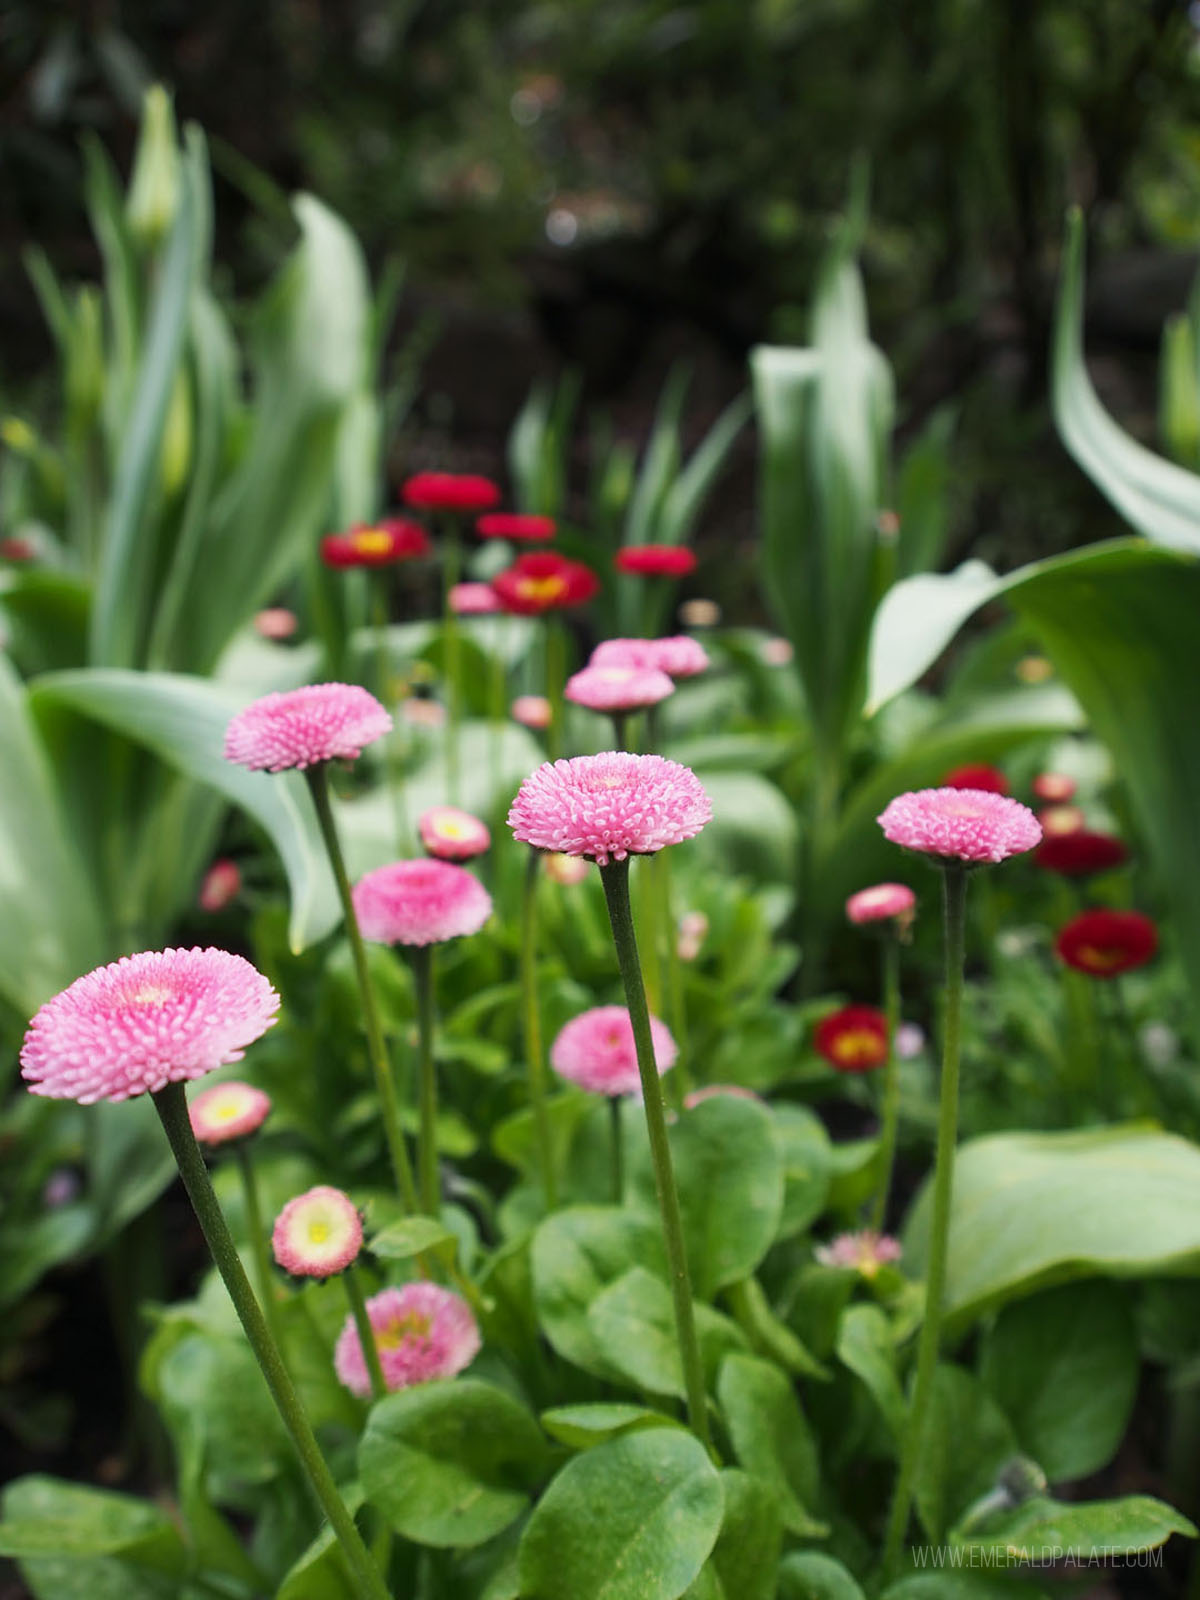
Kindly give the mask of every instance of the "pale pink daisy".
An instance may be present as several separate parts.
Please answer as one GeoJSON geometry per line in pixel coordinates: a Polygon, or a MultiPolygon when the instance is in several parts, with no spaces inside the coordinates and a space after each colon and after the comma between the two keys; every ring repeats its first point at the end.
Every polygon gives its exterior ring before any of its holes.
{"type": "Polygon", "coordinates": [[[549,727],[552,719],[552,708],[550,702],[546,697],[537,695],[524,695],[516,697],[511,706],[511,715],[516,722],[534,731],[540,731],[549,727]]]}
{"type": "MultiPolygon", "coordinates": [[[[589,1009],[575,1017],[562,1028],[551,1047],[550,1064],[560,1076],[590,1092],[610,1096],[632,1095],[641,1091],[633,1029],[628,1009],[616,1004],[589,1009]]],[[[673,1067],[679,1049],[667,1026],[652,1015],[650,1025],[655,1062],[660,1076],[673,1067]]]]}
{"type": "Polygon", "coordinates": [[[705,913],[698,911],[692,911],[684,914],[679,920],[676,952],[679,959],[686,962],[694,961],[699,954],[709,930],[709,920],[705,913]]]}
{"type": "Polygon", "coordinates": [[[602,866],[632,854],[649,854],[695,836],[712,817],[710,800],[691,769],[656,755],[609,752],[544,764],[522,783],[507,819],[517,839],[543,849],[593,858],[602,866]]]}
{"type": "Polygon", "coordinates": [[[856,925],[892,919],[908,924],[911,920],[915,909],[916,899],[914,892],[906,885],[888,882],[870,886],[848,897],[845,908],[848,919],[856,925]]]}
{"type": "Polygon", "coordinates": [[[410,726],[428,729],[439,729],[444,725],[446,716],[445,708],[440,702],[425,696],[411,696],[400,702],[399,713],[402,720],[410,726]]]}
{"type": "Polygon", "coordinates": [[[492,911],[492,899],[479,880],[462,867],[437,859],[419,858],[391,863],[367,873],[353,889],[353,903],[363,937],[374,942],[412,946],[424,946],[474,934],[484,925],[492,911]]]}
{"type": "Polygon", "coordinates": [[[189,1103],[189,1115],[193,1133],[200,1143],[215,1146],[249,1136],[260,1128],[271,1110],[272,1102],[267,1094],[252,1085],[236,1080],[227,1080],[200,1093],[189,1103]]]}
{"type": "Polygon", "coordinates": [[[29,1025],[21,1052],[22,1073],[33,1093],[88,1104],[101,1100],[119,1101],[163,1088],[169,1082],[199,1078],[222,1065],[242,1059],[246,1047],[261,1036],[275,1021],[280,998],[267,980],[243,957],[219,949],[170,949],[131,955],[84,975],[41,1007],[29,1025]]]}
{"type": "Polygon", "coordinates": [[[944,787],[904,793],[893,799],[877,819],[887,839],[906,848],[942,859],[956,859],[969,863],[996,863],[1035,847],[1042,838],[1042,828],[1031,810],[1016,800],[987,790],[944,787]]]}
{"type": "Polygon", "coordinates": [[[564,692],[566,699],[585,708],[602,713],[626,713],[658,704],[674,693],[674,682],[665,673],[653,668],[595,665],[584,668],[568,679],[564,692]]]}
{"type": "Polygon", "coordinates": [[[430,855],[447,860],[465,860],[485,852],[490,846],[491,836],[486,824],[473,815],[456,807],[445,805],[431,808],[422,814],[418,823],[418,831],[423,845],[430,855]]]}
{"type": "Polygon", "coordinates": [[[768,665],[780,667],[790,665],[794,657],[794,649],[790,641],[783,637],[774,637],[764,641],[760,647],[760,658],[768,665]]]}
{"type": "Polygon", "coordinates": [[[501,601],[489,583],[472,581],[455,584],[450,590],[448,598],[450,608],[456,615],[480,615],[496,613],[503,609],[501,601]]]}
{"type": "Polygon", "coordinates": [[[591,870],[591,863],[584,858],[557,853],[550,853],[545,856],[544,864],[547,875],[558,884],[569,887],[582,882],[588,875],[591,870]]]}
{"type": "Polygon", "coordinates": [[[197,903],[202,910],[213,914],[228,906],[237,896],[241,889],[242,881],[240,869],[235,862],[227,858],[218,858],[209,868],[202,881],[197,903]]]}
{"type": "Polygon", "coordinates": [[[254,616],[254,627],[260,636],[271,641],[281,641],[293,636],[298,629],[298,618],[290,609],[279,607],[262,609],[254,616]]]}
{"type": "Polygon", "coordinates": [[[761,1104],[765,1104],[761,1096],[743,1086],[723,1083],[706,1085],[693,1090],[686,1095],[683,1103],[685,1109],[689,1110],[710,1099],[726,1097],[747,1100],[761,1104]]]}
{"type": "Polygon", "coordinates": [[[279,1213],[272,1232],[272,1248],[277,1263],[294,1277],[326,1278],[343,1271],[355,1261],[362,1247],[363,1233],[361,1216],[351,1200],[342,1190],[321,1184],[290,1200],[279,1213]]]}
{"type": "MultiPolygon", "coordinates": [[[[467,1302],[455,1292],[424,1280],[387,1289],[367,1300],[366,1309],[374,1335],[386,1388],[391,1392],[430,1380],[452,1377],[468,1366],[482,1346],[478,1328],[467,1302]]],[[[371,1396],[370,1376],[354,1319],[348,1317],[337,1342],[334,1359],[336,1374],[344,1386],[363,1400],[371,1396]]]]}
{"type": "Polygon", "coordinates": [[[268,695],[256,701],[232,719],[226,731],[224,753],[227,760],[255,770],[303,769],[332,759],[355,759],[365,746],[384,736],[392,727],[392,718],[374,696],[360,686],[337,683],[324,683],[268,695]]]}
{"type": "Polygon", "coordinates": [[[662,671],[672,678],[688,678],[704,672],[711,664],[708,655],[698,641],[685,634],[649,640],[643,639],[619,638],[603,641],[593,651],[589,662],[590,666],[621,666],[662,671]]]}
{"type": "Polygon", "coordinates": [[[898,1261],[903,1253],[899,1242],[890,1236],[869,1230],[839,1234],[828,1246],[818,1246],[814,1252],[816,1258],[822,1265],[855,1271],[868,1280],[874,1279],[882,1267],[898,1261]]]}

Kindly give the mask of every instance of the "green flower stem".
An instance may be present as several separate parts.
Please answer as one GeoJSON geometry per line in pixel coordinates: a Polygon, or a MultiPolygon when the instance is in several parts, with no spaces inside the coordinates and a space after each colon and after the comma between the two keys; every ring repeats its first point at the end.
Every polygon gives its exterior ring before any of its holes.
{"type": "Polygon", "coordinates": [[[557,1207],[557,1191],[550,1126],[546,1107],[545,1068],[537,974],[537,894],[542,855],[530,846],[526,860],[522,891],[520,949],[520,982],[523,1034],[530,1102],[533,1112],[546,1207],[550,1212],[557,1207]]]}
{"type": "Polygon", "coordinates": [[[919,1336],[915,1380],[884,1548],[882,1570],[884,1586],[894,1577],[909,1519],[917,1469],[921,1455],[939,1348],[946,1269],[957,1128],[967,873],[965,865],[952,860],[942,866],[945,952],[945,997],[941,1090],[924,1316],[919,1336]]]}
{"type": "Polygon", "coordinates": [[[627,751],[630,747],[627,741],[627,732],[629,721],[629,714],[624,711],[612,711],[610,715],[613,727],[614,743],[613,748],[617,751],[627,751]]]}
{"type": "Polygon", "coordinates": [[[418,1172],[421,1209],[429,1216],[435,1218],[439,1215],[440,1197],[437,1144],[437,1081],[434,1051],[435,1014],[434,989],[434,946],[412,946],[407,950],[413,975],[417,1012],[418,1046],[419,1110],[418,1172]]]}
{"type": "MultiPolygon", "coordinates": [[[[391,688],[390,655],[387,636],[388,616],[386,568],[367,574],[370,591],[372,624],[374,629],[376,697],[386,709],[391,710],[396,700],[391,688]]],[[[394,732],[386,737],[383,746],[385,768],[393,805],[396,826],[397,846],[403,853],[411,836],[403,758],[397,749],[394,732]]]]}
{"type": "Polygon", "coordinates": [[[648,1008],[643,982],[629,894],[629,858],[600,868],[616,951],[634,1035],[648,1133],[670,1277],[690,1425],[701,1443],[711,1452],[702,1361],[696,1332],[692,1294],[680,1209],[667,1132],[662,1086],[655,1061],[648,1008]]]}
{"type": "Polygon", "coordinates": [[[172,1082],[152,1096],[186,1190],[210,1250],[309,1481],[339,1543],[362,1595],[373,1600],[390,1600],[384,1580],[372,1560],[323,1457],[297,1393],[241,1263],[191,1127],[183,1083],[172,1082]]]}
{"type": "Polygon", "coordinates": [[[640,857],[637,871],[635,889],[637,905],[637,922],[642,931],[642,967],[649,1008],[654,1015],[661,1017],[663,1010],[663,980],[660,944],[661,910],[654,857],[640,857]]]}
{"type": "Polygon", "coordinates": [[[899,971],[900,941],[892,931],[885,931],[883,946],[883,993],[887,1043],[887,1054],[884,1066],[882,1120],[879,1141],[879,1186],[871,1209],[869,1226],[879,1232],[884,1224],[894,1165],[899,1121],[900,1090],[896,1043],[900,1012],[900,990],[899,971]]]}
{"type": "Polygon", "coordinates": [[[611,1195],[614,1205],[621,1205],[623,1201],[624,1185],[623,1131],[622,1114],[622,1098],[615,1095],[609,1098],[611,1176],[611,1195]]]}
{"type": "Polygon", "coordinates": [[[461,657],[458,618],[452,607],[450,597],[459,580],[461,564],[460,532],[458,518],[449,514],[443,520],[443,626],[444,660],[447,691],[447,714],[445,730],[445,756],[448,794],[451,802],[458,805],[460,797],[459,768],[459,727],[461,719],[461,657]]]}
{"type": "Polygon", "coordinates": [[[544,633],[546,694],[550,704],[550,721],[547,733],[547,748],[549,760],[553,761],[559,758],[562,748],[564,704],[564,690],[566,675],[566,641],[563,627],[559,619],[551,615],[544,618],[544,633]]]}
{"type": "Polygon", "coordinates": [[[241,1179],[248,1232],[250,1237],[259,1294],[264,1316],[272,1336],[282,1350],[283,1344],[278,1318],[274,1278],[258,1193],[257,1185],[247,1140],[240,1139],[234,1142],[234,1152],[241,1179]]]}
{"type": "Polygon", "coordinates": [[[363,1008],[369,1055],[380,1103],[385,1136],[398,1189],[407,1211],[414,1215],[420,1208],[411,1165],[401,1126],[399,1102],[385,1040],[376,996],[370,977],[365,948],[353,903],[349,881],[333,815],[325,764],[318,764],[307,769],[305,773],[316,810],[319,824],[339,893],[363,1008]]]}
{"type": "Polygon", "coordinates": [[[387,1390],[374,1331],[369,1318],[361,1283],[356,1265],[352,1264],[342,1275],[347,1298],[360,1341],[370,1381],[372,1400],[377,1401],[386,1396],[387,1390]]]}

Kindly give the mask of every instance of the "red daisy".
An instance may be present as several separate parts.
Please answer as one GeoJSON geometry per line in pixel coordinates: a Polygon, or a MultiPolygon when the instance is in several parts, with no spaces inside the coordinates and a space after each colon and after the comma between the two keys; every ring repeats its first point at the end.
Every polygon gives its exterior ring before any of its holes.
{"type": "Polygon", "coordinates": [[[321,556],[326,565],[341,569],[365,567],[379,567],[426,555],[430,552],[429,539],[423,527],[412,520],[401,518],[389,518],[373,524],[357,524],[346,532],[327,536],[321,540],[321,556]]]}
{"type": "Polygon", "coordinates": [[[402,496],[406,504],[421,510],[456,512],[483,512],[497,505],[501,497],[500,488],[489,479],[480,475],[439,472],[421,472],[407,479],[402,488],[402,496]]]}
{"type": "Polygon", "coordinates": [[[688,547],[662,544],[647,544],[626,547],[617,552],[613,562],[619,572],[641,575],[682,577],[689,574],[695,570],[697,563],[694,553],[688,547]]]}
{"type": "Polygon", "coordinates": [[[1055,943],[1057,954],[1069,966],[1094,977],[1107,980],[1145,964],[1155,955],[1158,943],[1157,930],[1153,921],[1142,913],[1100,909],[1086,911],[1073,919],[1060,930],[1055,943]]]}
{"type": "Polygon", "coordinates": [[[888,1052],[887,1022],[883,1013],[872,1007],[852,1005],[843,1008],[822,1019],[815,1029],[814,1044],[818,1053],[838,1071],[855,1073],[871,1070],[885,1064],[888,1052]]]}
{"type": "Polygon", "coordinates": [[[951,770],[940,780],[943,787],[980,790],[1001,795],[1009,794],[1009,782],[1002,771],[986,763],[964,765],[951,770]]]}
{"type": "Polygon", "coordinates": [[[589,601],[599,590],[599,581],[591,568],[548,551],[524,553],[507,569],[492,579],[492,586],[506,611],[520,615],[538,615],[548,611],[575,606],[589,601]]]}
{"type": "Polygon", "coordinates": [[[536,542],[553,540],[558,529],[555,519],[544,515],[507,512],[492,512],[477,518],[476,529],[481,538],[501,538],[536,542]]]}
{"type": "Polygon", "coordinates": [[[1079,828],[1073,831],[1047,833],[1034,854],[1033,860],[1044,869],[1069,877],[1084,877],[1110,869],[1124,862],[1128,856],[1127,848],[1121,839],[1111,835],[1079,828]]]}

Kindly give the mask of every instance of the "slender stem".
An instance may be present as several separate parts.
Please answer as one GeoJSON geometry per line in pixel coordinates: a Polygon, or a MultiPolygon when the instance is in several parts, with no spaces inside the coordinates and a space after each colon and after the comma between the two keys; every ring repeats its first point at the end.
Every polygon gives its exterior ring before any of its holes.
{"type": "Polygon", "coordinates": [[[381,1365],[378,1347],[367,1309],[356,1264],[352,1264],[342,1275],[347,1298],[360,1341],[370,1381],[372,1399],[376,1401],[383,1398],[388,1392],[381,1365]]]}
{"type": "Polygon", "coordinates": [[[413,946],[407,951],[413,974],[417,1009],[419,1098],[420,1120],[418,1151],[419,1190],[422,1210],[431,1217],[438,1217],[440,1193],[437,1146],[437,1082],[434,1052],[435,1010],[434,997],[434,946],[413,946]]]}
{"type": "Polygon", "coordinates": [[[630,749],[627,740],[627,729],[629,721],[629,714],[625,711],[612,711],[610,715],[613,727],[614,741],[614,750],[623,751],[630,749]]]}
{"type": "Polygon", "coordinates": [[[376,1600],[389,1600],[387,1589],[360,1536],[317,1443],[310,1424],[244,1270],[191,1128],[183,1084],[174,1081],[152,1096],[186,1190],[214,1260],[296,1450],[300,1463],[332,1527],[363,1595],[376,1600]]]}
{"type": "Polygon", "coordinates": [[[445,756],[448,794],[452,803],[459,803],[459,726],[461,718],[461,683],[460,644],[458,619],[451,604],[451,594],[459,579],[461,562],[460,531],[457,517],[450,515],[443,519],[443,628],[444,660],[447,690],[447,716],[445,730],[445,756]]]}
{"type": "Polygon", "coordinates": [[[530,1101],[533,1111],[546,1206],[549,1212],[557,1206],[557,1188],[550,1126],[546,1106],[545,1071],[537,974],[537,891],[540,873],[541,855],[530,846],[525,865],[521,911],[520,980],[524,1044],[530,1101]]]}
{"type": "Polygon", "coordinates": [[[893,932],[885,931],[883,943],[883,994],[887,1041],[887,1055],[884,1068],[882,1121],[879,1142],[879,1185],[870,1214],[870,1226],[878,1232],[884,1224],[894,1165],[899,1120],[900,1092],[896,1039],[900,1010],[899,958],[901,943],[893,932]]]}
{"type": "MultiPolygon", "coordinates": [[[[391,665],[387,634],[388,618],[387,571],[386,567],[367,574],[370,591],[371,612],[375,638],[375,661],[376,697],[385,708],[391,709],[395,699],[391,686],[391,665]]],[[[403,853],[410,835],[404,762],[395,742],[395,733],[388,735],[383,744],[384,763],[395,816],[397,847],[403,853]]]]}
{"type": "Polygon", "coordinates": [[[623,1131],[622,1108],[622,1100],[620,1096],[612,1096],[609,1100],[610,1128],[610,1140],[612,1200],[615,1205],[622,1205],[624,1190],[623,1131]]]}
{"type": "Polygon", "coordinates": [[[548,759],[555,760],[561,755],[564,702],[563,693],[566,674],[566,642],[562,625],[558,618],[550,615],[545,618],[545,666],[546,694],[550,703],[551,713],[547,736],[548,759]]]}
{"type": "Polygon", "coordinates": [[[662,1088],[655,1060],[648,1011],[629,894],[629,858],[600,868],[616,951],[634,1035],[647,1126],[670,1277],[690,1425],[701,1442],[711,1451],[702,1360],[696,1331],[690,1279],[678,1197],[668,1139],[662,1088]]]}
{"type": "Polygon", "coordinates": [[[894,1576],[909,1518],[917,1468],[919,1464],[939,1348],[946,1270],[957,1125],[967,875],[964,864],[949,861],[942,867],[945,952],[945,999],[942,1076],[924,1317],[919,1337],[915,1380],[884,1548],[882,1569],[884,1585],[894,1576]]]}
{"type": "Polygon", "coordinates": [[[661,913],[654,857],[641,857],[638,864],[635,888],[637,904],[637,922],[642,931],[642,967],[650,1010],[660,1017],[663,1009],[663,977],[660,947],[661,913]]]}
{"type": "Polygon", "coordinates": [[[399,1102],[383,1031],[376,995],[371,981],[365,948],[354,907],[349,881],[333,815],[325,765],[320,763],[307,769],[305,773],[316,810],[319,824],[339,893],[362,1003],[369,1055],[380,1103],[385,1136],[398,1189],[408,1212],[415,1214],[420,1209],[411,1165],[400,1122],[399,1102]]]}
{"type": "Polygon", "coordinates": [[[265,1318],[272,1336],[282,1349],[283,1343],[278,1319],[274,1279],[253,1166],[246,1140],[236,1140],[234,1144],[234,1152],[241,1178],[247,1227],[250,1238],[260,1299],[265,1318]]]}

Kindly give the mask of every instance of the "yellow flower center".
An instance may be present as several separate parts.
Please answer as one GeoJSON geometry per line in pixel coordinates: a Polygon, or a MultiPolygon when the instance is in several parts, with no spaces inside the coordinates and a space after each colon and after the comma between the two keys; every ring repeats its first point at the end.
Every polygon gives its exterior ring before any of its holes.
{"type": "Polygon", "coordinates": [[[846,1065],[856,1065],[879,1060],[881,1055],[880,1041],[875,1033],[866,1029],[850,1029],[838,1035],[831,1043],[831,1051],[838,1061],[846,1065]]]}
{"type": "Polygon", "coordinates": [[[383,529],[369,528],[355,531],[350,537],[356,553],[363,556],[387,555],[392,550],[392,536],[383,529]]]}
{"type": "Polygon", "coordinates": [[[411,1311],[394,1316],[380,1329],[376,1330],[376,1344],[382,1350],[398,1350],[409,1337],[425,1338],[430,1334],[431,1318],[416,1311],[411,1311]]]}
{"type": "Polygon", "coordinates": [[[518,581],[518,593],[522,599],[538,605],[549,605],[567,593],[567,584],[560,575],[550,575],[541,578],[525,577],[518,581]]]}
{"type": "Polygon", "coordinates": [[[328,1220],[324,1218],[315,1218],[308,1225],[308,1236],[309,1242],[315,1245],[320,1245],[325,1243],[329,1240],[331,1232],[331,1226],[328,1220]]]}
{"type": "Polygon", "coordinates": [[[1087,945],[1079,947],[1076,953],[1077,959],[1082,965],[1098,972],[1107,972],[1121,965],[1127,956],[1127,951],[1121,948],[1103,948],[1087,945]]]}
{"type": "Polygon", "coordinates": [[[171,998],[171,990],[162,984],[147,983],[132,994],[131,999],[133,1003],[146,1006],[161,1004],[171,998]]]}

